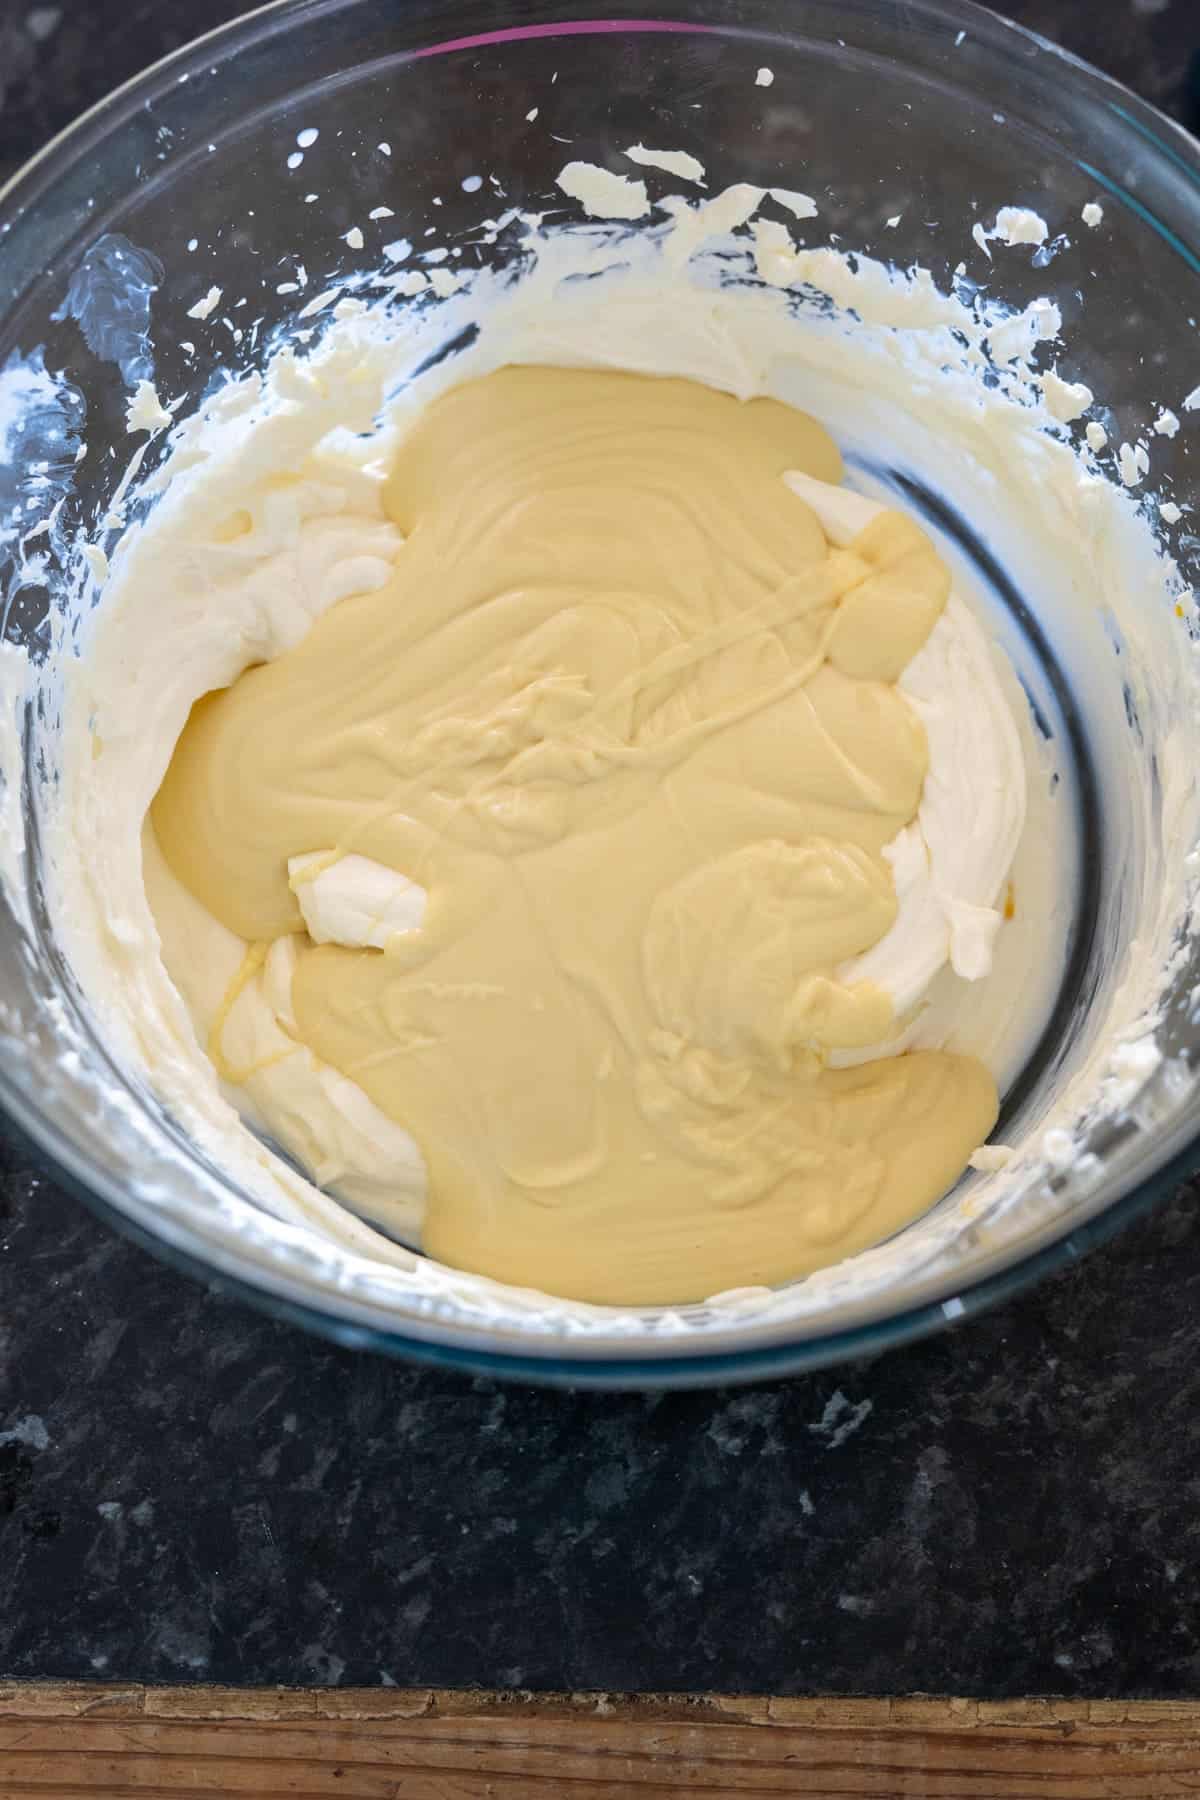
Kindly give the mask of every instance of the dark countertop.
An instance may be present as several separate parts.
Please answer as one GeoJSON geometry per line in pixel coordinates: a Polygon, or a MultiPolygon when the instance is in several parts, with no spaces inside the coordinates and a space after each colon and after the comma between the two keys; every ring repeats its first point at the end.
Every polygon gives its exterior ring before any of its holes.
{"type": "MultiPolygon", "coordinates": [[[[1193,1188],[1064,1276],[952,1334],[842,1370],[745,1391],[661,1397],[539,1393],[399,1366],[327,1347],[195,1285],[119,1239],[55,1186],[22,1149],[0,1139],[0,1677],[253,1683],[962,1694],[1200,1695],[1200,1217],[1193,1188]]],[[[16,162],[102,92],[157,54],[240,10],[232,3],[98,0],[88,7],[0,7],[0,170],[16,162]]],[[[1200,31],[1193,0],[1029,0],[1004,9],[1101,64],[1190,123],[1197,111],[1188,72],[1200,31]]]]}

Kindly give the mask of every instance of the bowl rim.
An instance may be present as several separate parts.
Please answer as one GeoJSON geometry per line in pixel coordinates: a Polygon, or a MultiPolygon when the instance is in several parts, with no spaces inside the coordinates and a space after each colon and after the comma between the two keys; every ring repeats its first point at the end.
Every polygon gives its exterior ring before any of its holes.
{"type": "Polygon", "coordinates": [[[1063,1272],[1172,1197],[1182,1183],[1200,1170],[1200,1140],[1193,1140],[1150,1177],[1063,1235],[972,1283],[958,1285],[951,1293],[837,1332],[794,1336],[782,1327],[779,1340],[727,1351],[640,1343],[636,1354],[614,1355],[607,1347],[580,1345],[575,1354],[564,1350],[562,1339],[532,1339],[517,1352],[484,1345],[485,1330],[476,1329],[477,1344],[470,1341],[469,1328],[430,1329],[428,1334],[369,1324],[314,1304],[299,1284],[269,1269],[254,1281],[243,1270],[216,1265],[187,1231],[160,1232],[112,1196],[103,1195],[43,1141],[35,1119],[16,1117],[5,1094],[3,1112],[54,1181],[120,1235],[161,1262],[218,1292],[343,1347],[368,1349],[395,1359],[485,1377],[541,1386],[626,1391],[699,1388],[751,1384],[803,1374],[910,1344],[968,1321],[1006,1301],[1021,1296],[1042,1279],[1063,1272]]]}
{"type": "MultiPolygon", "coordinates": [[[[398,1329],[385,1319],[383,1306],[342,1297],[341,1309],[315,1303],[312,1288],[275,1263],[219,1253],[210,1238],[184,1218],[141,1203],[57,1131],[52,1120],[0,1062],[0,1111],[47,1165],[51,1177],[122,1234],[170,1265],[262,1310],[341,1344],[464,1372],[548,1385],[617,1388],[695,1387],[778,1378],[911,1342],[1019,1294],[1045,1276],[1060,1271],[1168,1198],[1184,1180],[1200,1171],[1200,1129],[1157,1169],[1092,1214],[1054,1223],[1008,1253],[1000,1250],[972,1281],[956,1282],[950,1272],[929,1279],[933,1293],[897,1311],[882,1311],[837,1331],[807,1328],[802,1320],[753,1331],[752,1322],[729,1328],[756,1339],[738,1348],[711,1348],[712,1339],[643,1338],[626,1354],[602,1339],[576,1342],[539,1332],[519,1341],[519,1348],[497,1347],[494,1330],[480,1323],[400,1316],[398,1329]]],[[[1159,155],[1200,189],[1200,145],[1179,125],[1121,83],[1030,28],[968,0],[870,0],[870,11],[917,15],[939,25],[965,27],[985,49],[1036,51],[1062,65],[1074,87],[1107,98],[1122,127],[1139,138],[1143,154],[1159,155]]],[[[66,158],[92,127],[178,69],[200,64],[216,44],[227,53],[306,15],[351,12],[372,0],[268,0],[167,53],[107,93],[39,148],[0,187],[0,210],[21,199],[22,188],[66,158]]],[[[532,31],[494,31],[448,39],[400,55],[405,59],[454,52],[514,37],[557,35],[551,25],[532,31]]],[[[685,19],[613,19],[611,7],[607,19],[562,20],[562,35],[579,35],[582,28],[678,31],[685,19]]],[[[710,29],[757,39],[763,32],[731,21],[710,29]]]]}

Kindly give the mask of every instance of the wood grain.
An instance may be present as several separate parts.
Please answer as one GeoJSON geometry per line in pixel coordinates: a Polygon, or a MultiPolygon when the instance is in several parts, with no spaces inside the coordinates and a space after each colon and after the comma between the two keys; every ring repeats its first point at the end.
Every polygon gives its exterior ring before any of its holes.
{"type": "Polygon", "coordinates": [[[234,1690],[0,1684],[0,1799],[110,1800],[301,1800],[674,1800],[801,1795],[813,1800],[1163,1800],[1200,1792],[1200,1703],[1027,1701],[993,1704],[954,1699],[814,1700],[669,1696],[540,1695],[388,1690],[234,1690]]]}

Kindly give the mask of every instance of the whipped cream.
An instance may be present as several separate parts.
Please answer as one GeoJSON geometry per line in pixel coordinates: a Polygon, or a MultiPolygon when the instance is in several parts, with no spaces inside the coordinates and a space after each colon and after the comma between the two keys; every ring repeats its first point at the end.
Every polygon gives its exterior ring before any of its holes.
{"type": "Polygon", "coordinates": [[[289,884],[295,894],[309,935],[315,944],[334,943],[353,948],[386,948],[394,936],[421,928],[427,897],[423,887],[365,855],[316,852],[288,859],[289,884]]]}
{"type": "MultiPolygon", "coordinates": [[[[996,653],[959,593],[952,592],[945,610],[898,683],[925,726],[930,761],[917,818],[884,851],[892,865],[899,903],[897,921],[878,944],[843,968],[843,978],[876,981],[890,992],[897,1015],[904,1016],[917,1004],[944,963],[967,982],[986,978],[1003,916],[996,903],[1011,867],[1026,817],[1026,773],[1020,737],[996,673],[996,653]]],[[[831,542],[845,546],[884,509],[864,496],[793,473],[787,483],[817,514],[831,542]]]]}
{"type": "MultiPolygon", "coordinates": [[[[221,1091],[252,1128],[270,1137],[298,1161],[319,1187],[335,1188],[349,1206],[403,1238],[416,1238],[424,1208],[426,1180],[423,1160],[411,1137],[376,1106],[360,1088],[298,1044],[290,994],[297,949],[293,940],[281,937],[272,944],[259,973],[245,984],[220,1021],[217,1077],[221,1091]]],[[[158,926],[161,956],[187,1009],[188,1024],[176,1017],[171,1024],[182,1036],[175,1054],[194,1056],[188,1038],[208,1056],[223,999],[235,984],[244,954],[244,944],[201,906],[172,874],[149,829],[142,838],[143,877],[158,926]]]]}

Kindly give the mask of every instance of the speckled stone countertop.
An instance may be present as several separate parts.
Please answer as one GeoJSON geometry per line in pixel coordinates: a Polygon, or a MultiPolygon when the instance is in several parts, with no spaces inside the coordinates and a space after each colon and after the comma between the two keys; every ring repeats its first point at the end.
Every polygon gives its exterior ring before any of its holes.
{"type": "MultiPolygon", "coordinates": [[[[1200,1213],[1191,1190],[1064,1276],[957,1332],[856,1366],[758,1389],[702,1395],[623,1397],[525,1391],[390,1364],[330,1348],[208,1292],[120,1240],[0,1137],[0,1677],[213,1682],[872,1693],[1200,1695],[1200,1213]]],[[[0,5],[0,173],[141,64],[241,9],[217,0],[95,0],[89,7],[0,5]]],[[[1004,10],[1104,66],[1192,124],[1200,14],[1192,0],[1029,0],[1004,10]]]]}

